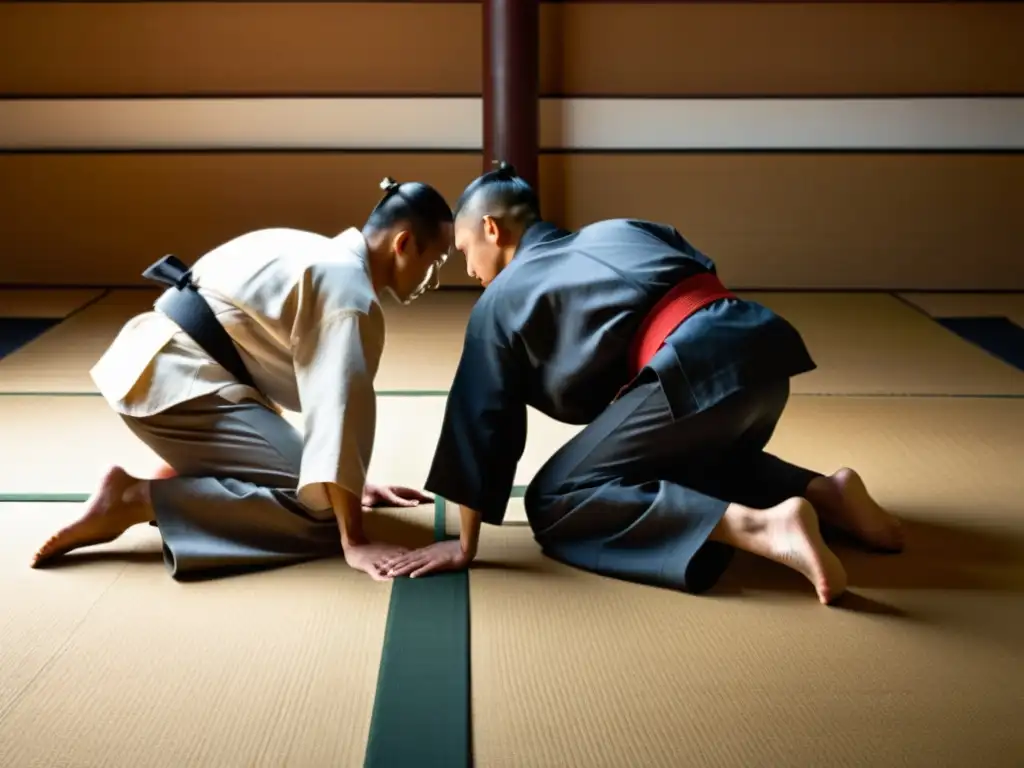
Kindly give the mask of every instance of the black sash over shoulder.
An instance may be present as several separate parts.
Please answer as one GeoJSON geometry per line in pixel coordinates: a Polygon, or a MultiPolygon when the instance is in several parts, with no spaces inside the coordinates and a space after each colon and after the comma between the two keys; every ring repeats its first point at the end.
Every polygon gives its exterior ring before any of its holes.
{"type": "Polygon", "coordinates": [[[175,255],[168,255],[146,269],[142,276],[169,287],[155,303],[155,308],[170,318],[212,358],[229,372],[241,383],[258,390],[233,341],[207,302],[200,294],[192,281],[191,270],[175,255]]]}

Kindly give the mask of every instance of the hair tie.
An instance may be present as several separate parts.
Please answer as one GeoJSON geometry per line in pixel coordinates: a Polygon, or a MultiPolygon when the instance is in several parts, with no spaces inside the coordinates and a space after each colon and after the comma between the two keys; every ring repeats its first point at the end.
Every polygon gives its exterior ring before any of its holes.
{"type": "Polygon", "coordinates": [[[400,184],[390,177],[386,177],[380,182],[379,186],[386,194],[390,194],[396,190],[400,185],[400,184]]]}
{"type": "Polygon", "coordinates": [[[518,177],[515,168],[509,163],[503,160],[496,162],[497,168],[497,173],[500,178],[510,180],[518,177]]]}

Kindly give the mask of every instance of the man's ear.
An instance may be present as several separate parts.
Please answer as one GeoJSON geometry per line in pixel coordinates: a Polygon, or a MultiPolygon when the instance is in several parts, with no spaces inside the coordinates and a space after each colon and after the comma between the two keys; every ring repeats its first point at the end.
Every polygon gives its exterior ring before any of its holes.
{"type": "Polygon", "coordinates": [[[496,245],[500,245],[500,241],[504,234],[500,225],[490,214],[483,217],[483,233],[486,240],[490,243],[496,245]]]}
{"type": "Polygon", "coordinates": [[[392,248],[395,253],[403,253],[408,250],[411,234],[408,229],[400,229],[395,235],[393,239],[392,248]]]}

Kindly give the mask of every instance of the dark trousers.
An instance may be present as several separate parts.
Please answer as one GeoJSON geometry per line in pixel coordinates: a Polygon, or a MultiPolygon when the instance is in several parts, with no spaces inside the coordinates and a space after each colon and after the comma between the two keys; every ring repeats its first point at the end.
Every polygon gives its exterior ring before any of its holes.
{"type": "Polygon", "coordinates": [[[803,496],[810,481],[819,474],[786,462],[764,451],[789,398],[789,383],[786,379],[757,388],[741,390],[708,409],[675,421],[659,380],[642,383],[611,404],[602,414],[563,447],[543,466],[526,491],[525,506],[535,537],[547,555],[561,562],[603,575],[697,593],[712,587],[731,561],[732,548],[707,540],[731,502],[763,510],[794,496],[803,496]]]}

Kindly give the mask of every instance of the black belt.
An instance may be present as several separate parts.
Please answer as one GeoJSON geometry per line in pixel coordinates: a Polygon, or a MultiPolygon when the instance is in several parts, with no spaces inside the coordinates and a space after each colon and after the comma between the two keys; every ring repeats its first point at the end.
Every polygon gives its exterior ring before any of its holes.
{"type": "Polygon", "coordinates": [[[191,270],[175,256],[169,254],[143,271],[143,277],[171,287],[155,302],[155,308],[170,318],[212,358],[243,384],[258,390],[233,341],[207,302],[199,293],[192,281],[191,270]]]}

